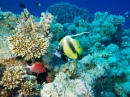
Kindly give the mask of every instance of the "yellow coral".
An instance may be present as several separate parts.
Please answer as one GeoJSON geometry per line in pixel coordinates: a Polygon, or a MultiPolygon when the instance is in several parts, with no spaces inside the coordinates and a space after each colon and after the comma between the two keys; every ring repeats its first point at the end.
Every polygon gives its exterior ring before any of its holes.
{"type": "Polygon", "coordinates": [[[21,82],[24,81],[24,80],[26,76],[26,70],[22,67],[24,66],[18,66],[20,65],[16,66],[13,66],[7,67],[3,75],[4,75],[2,78],[1,82],[0,80],[0,85],[4,87],[4,89],[9,89],[7,90],[13,89],[20,86],[21,82]]]}

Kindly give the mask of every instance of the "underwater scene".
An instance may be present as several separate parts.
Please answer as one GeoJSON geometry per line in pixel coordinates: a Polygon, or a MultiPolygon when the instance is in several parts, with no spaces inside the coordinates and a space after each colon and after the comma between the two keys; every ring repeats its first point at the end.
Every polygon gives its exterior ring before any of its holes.
{"type": "Polygon", "coordinates": [[[128,0],[70,0],[4,0],[0,0],[0,97],[130,97],[130,5],[129,7],[130,1],[128,0]]]}

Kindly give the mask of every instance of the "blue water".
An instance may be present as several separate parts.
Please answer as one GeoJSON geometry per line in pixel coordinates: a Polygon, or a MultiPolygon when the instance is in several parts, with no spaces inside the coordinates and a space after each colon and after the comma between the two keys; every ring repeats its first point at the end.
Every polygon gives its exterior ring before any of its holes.
{"type": "MultiPolygon", "coordinates": [[[[94,13],[98,11],[102,12],[106,12],[105,11],[112,13],[110,14],[119,15],[125,16],[125,12],[129,12],[130,10],[130,5],[129,7],[130,1],[130,0],[0,0],[0,6],[3,12],[4,11],[11,11],[15,13],[16,13],[20,14],[23,9],[19,7],[19,4],[25,4],[25,5],[28,9],[30,13],[36,16],[40,16],[40,13],[44,11],[45,12],[48,7],[56,3],[61,2],[68,2],[72,4],[77,5],[78,7],[87,9],[89,12],[89,13],[93,15],[94,13]],[[35,2],[39,2],[41,5],[40,7],[36,6],[35,2]]],[[[130,21],[127,17],[126,20],[124,27],[126,28],[130,28],[130,21]]]]}

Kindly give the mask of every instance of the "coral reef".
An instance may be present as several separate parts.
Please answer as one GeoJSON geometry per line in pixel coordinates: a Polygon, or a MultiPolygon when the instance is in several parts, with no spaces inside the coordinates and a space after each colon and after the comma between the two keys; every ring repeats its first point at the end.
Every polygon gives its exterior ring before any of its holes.
{"type": "Polygon", "coordinates": [[[67,3],[61,2],[62,3],[55,4],[49,7],[48,11],[52,13],[45,12],[47,13],[42,12],[40,17],[36,17],[30,14],[27,9],[23,10],[19,16],[11,12],[4,12],[0,11],[0,97],[40,97],[38,96],[45,97],[108,97],[113,94],[113,97],[117,97],[115,96],[124,97],[129,97],[130,89],[129,87],[130,81],[130,29],[127,30],[123,28],[123,24],[125,21],[125,17],[118,15],[112,15],[107,12],[102,13],[100,12],[96,12],[93,20],[87,10],[82,9],[75,6],[67,3]],[[75,38],[80,42],[84,50],[82,55],[78,60],[68,59],[68,62],[64,62],[62,59],[57,57],[53,54],[58,46],[60,40],[66,35],[80,34],[80,32],[89,32],[88,34],[84,34],[75,38]],[[32,62],[39,62],[45,65],[46,69],[46,73],[41,73],[37,75],[33,72],[29,72],[24,63],[26,61],[30,66],[32,62]],[[56,17],[52,16],[55,15],[56,17]]]}
{"type": "Polygon", "coordinates": [[[125,18],[121,16],[109,15],[106,11],[105,13],[97,12],[95,14],[94,21],[93,21],[91,26],[94,28],[93,31],[95,33],[100,33],[101,36],[112,35],[116,32],[117,27],[114,26],[118,24],[123,24],[125,22],[125,18]]]}
{"type": "Polygon", "coordinates": [[[8,38],[9,47],[13,54],[15,54],[17,56],[25,57],[26,60],[28,60],[32,58],[38,58],[46,53],[46,50],[49,45],[49,43],[48,39],[44,38],[44,36],[40,34],[35,33],[35,35],[31,35],[31,37],[27,36],[29,35],[23,35],[22,33],[18,33],[14,35],[9,37],[8,38]]]}
{"type": "Polygon", "coordinates": [[[7,67],[3,75],[4,75],[2,78],[1,82],[0,80],[0,85],[4,87],[4,89],[11,90],[11,89],[15,89],[15,88],[20,86],[21,82],[24,81],[24,80],[26,76],[26,72],[25,68],[22,67],[24,66],[17,65],[19,66],[15,66],[7,67]]]}
{"type": "Polygon", "coordinates": [[[90,15],[86,9],[82,9],[74,5],[72,5],[68,3],[64,2],[60,2],[60,3],[55,4],[49,7],[48,7],[47,11],[51,13],[55,16],[57,16],[57,22],[61,23],[62,24],[66,23],[67,21],[68,23],[72,22],[75,17],[81,17],[83,19],[88,21],[89,23],[92,19],[90,15]]]}
{"type": "Polygon", "coordinates": [[[45,54],[48,46],[49,46],[50,32],[49,30],[51,21],[52,21],[53,17],[51,14],[47,13],[48,14],[42,13],[41,14],[42,16],[40,21],[39,22],[34,20],[34,17],[31,15],[27,15],[30,13],[27,10],[26,8],[22,14],[24,13],[25,16],[22,17],[27,17],[25,20],[25,18],[18,20],[21,22],[16,26],[15,30],[16,32],[17,33],[8,37],[8,41],[9,47],[12,53],[17,56],[25,57],[26,60],[28,60],[32,58],[38,58],[45,54]]]}
{"type": "Polygon", "coordinates": [[[90,86],[86,83],[79,79],[71,80],[69,78],[67,75],[67,74],[60,72],[56,77],[54,81],[51,83],[45,84],[42,90],[41,91],[41,96],[44,97],[50,96],[55,97],[79,97],[77,96],[84,97],[94,97],[93,92],[91,89],[91,86],[90,86]]]}
{"type": "Polygon", "coordinates": [[[30,80],[28,80],[22,83],[21,84],[21,89],[18,91],[19,93],[18,97],[28,96],[39,95],[40,95],[40,84],[38,84],[35,80],[34,82],[30,80]]]}

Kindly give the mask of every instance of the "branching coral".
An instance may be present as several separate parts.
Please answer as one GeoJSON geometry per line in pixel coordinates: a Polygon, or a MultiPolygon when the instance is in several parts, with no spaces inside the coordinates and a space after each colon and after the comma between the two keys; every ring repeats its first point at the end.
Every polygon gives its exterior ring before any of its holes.
{"type": "Polygon", "coordinates": [[[122,87],[117,84],[115,84],[114,89],[116,93],[119,97],[128,97],[126,93],[122,87]]]}
{"type": "Polygon", "coordinates": [[[36,21],[34,18],[34,16],[30,15],[29,14],[26,8],[22,14],[20,21],[19,19],[19,24],[16,26],[15,30],[16,34],[12,35],[13,36],[8,37],[8,41],[9,47],[12,53],[17,56],[21,56],[25,58],[27,60],[28,60],[32,58],[38,58],[46,53],[47,47],[49,46],[50,32],[50,24],[53,18],[53,17],[50,13],[44,14],[46,13],[42,13],[42,16],[40,21],[36,21]]]}
{"type": "Polygon", "coordinates": [[[20,86],[21,82],[25,80],[24,79],[26,75],[26,70],[22,67],[24,66],[17,65],[19,66],[13,66],[7,67],[4,73],[4,77],[3,75],[1,82],[0,80],[0,85],[4,87],[4,89],[11,90],[9,89],[13,89],[20,86]]]}
{"type": "Polygon", "coordinates": [[[40,56],[45,54],[46,52],[46,50],[49,45],[49,41],[45,38],[44,37],[44,36],[40,34],[41,35],[37,34],[32,37],[25,36],[21,33],[22,34],[16,34],[10,37],[8,37],[8,40],[9,46],[13,54],[17,55],[15,56],[21,56],[26,58],[24,59],[28,59],[27,60],[31,58],[35,58],[37,57],[39,58],[40,56]]]}
{"type": "Polygon", "coordinates": [[[0,63],[5,66],[18,65],[21,63],[22,65],[22,62],[21,61],[14,58],[5,59],[1,58],[0,59],[0,63]]]}
{"type": "Polygon", "coordinates": [[[22,83],[21,84],[21,89],[19,91],[19,97],[22,97],[22,95],[26,96],[25,95],[29,96],[38,95],[40,94],[40,83],[39,85],[36,81],[34,82],[30,81],[32,80],[28,80],[22,83]]]}
{"type": "Polygon", "coordinates": [[[17,92],[19,92],[19,96],[17,97],[30,96],[39,95],[40,93],[40,84],[37,83],[36,78],[35,76],[30,75],[26,75],[25,79],[27,79],[25,81],[21,83],[21,87],[19,91],[17,92]]]}

